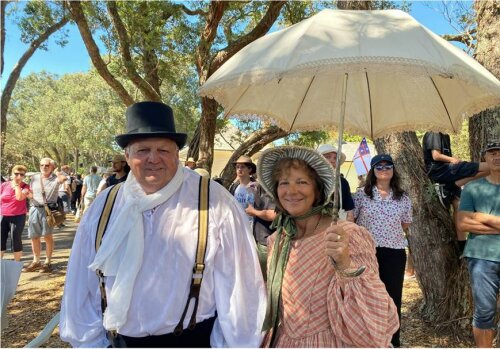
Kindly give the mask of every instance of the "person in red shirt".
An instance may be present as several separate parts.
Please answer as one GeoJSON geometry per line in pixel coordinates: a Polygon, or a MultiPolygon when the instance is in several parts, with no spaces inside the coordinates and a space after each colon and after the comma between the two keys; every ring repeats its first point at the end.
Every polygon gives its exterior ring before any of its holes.
{"type": "Polygon", "coordinates": [[[6,250],[7,240],[10,232],[12,235],[14,259],[20,261],[22,254],[22,234],[25,224],[27,210],[26,199],[32,195],[29,185],[23,182],[27,169],[24,165],[15,165],[12,170],[12,180],[1,183],[1,190],[0,194],[1,198],[1,255],[2,259],[6,250]]]}

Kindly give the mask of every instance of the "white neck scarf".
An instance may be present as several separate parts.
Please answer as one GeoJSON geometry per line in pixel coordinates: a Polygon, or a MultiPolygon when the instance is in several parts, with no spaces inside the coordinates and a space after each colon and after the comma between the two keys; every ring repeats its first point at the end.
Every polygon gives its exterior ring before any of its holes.
{"type": "Polygon", "coordinates": [[[93,262],[89,267],[92,270],[100,269],[105,276],[115,276],[115,281],[107,299],[107,308],[104,315],[103,324],[107,330],[118,330],[126,321],[136,277],[142,265],[144,248],[143,212],[150,210],[166,201],[181,187],[183,180],[183,173],[182,166],[178,166],[176,173],[170,182],[160,190],[152,194],[147,195],[130,171],[126,181],[121,189],[124,200],[117,217],[107,230],[105,236],[93,262]]]}

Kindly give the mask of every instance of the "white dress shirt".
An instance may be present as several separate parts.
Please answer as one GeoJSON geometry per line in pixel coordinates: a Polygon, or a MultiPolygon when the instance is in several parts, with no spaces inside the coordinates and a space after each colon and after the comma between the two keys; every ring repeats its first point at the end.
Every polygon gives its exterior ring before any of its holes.
{"type": "MultiPolygon", "coordinates": [[[[259,347],[262,339],[261,329],[266,308],[266,292],[256,252],[255,242],[249,229],[247,216],[230,193],[217,183],[211,180],[210,189],[208,237],[204,272],[196,318],[200,322],[214,316],[217,310],[217,316],[211,336],[211,347],[259,347]]],[[[180,319],[188,298],[198,239],[198,189],[199,177],[195,172],[185,170],[183,185],[169,199],[155,208],[143,213],[144,231],[144,253],[143,262],[135,283],[126,323],[117,330],[120,334],[133,337],[142,337],[150,335],[160,335],[173,332],[180,319]]],[[[88,268],[95,256],[95,237],[98,223],[109,188],[98,197],[84,215],[78,228],[69,261],[60,318],[60,338],[75,347],[105,347],[109,345],[102,322],[101,297],[96,274],[88,268]]],[[[110,219],[110,223],[116,218],[124,199],[120,189],[110,219]]],[[[184,322],[184,329],[188,326],[194,305],[192,300],[184,322]]],[[[113,277],[106,277],[107,295],[113,284],[113,277]]]]}

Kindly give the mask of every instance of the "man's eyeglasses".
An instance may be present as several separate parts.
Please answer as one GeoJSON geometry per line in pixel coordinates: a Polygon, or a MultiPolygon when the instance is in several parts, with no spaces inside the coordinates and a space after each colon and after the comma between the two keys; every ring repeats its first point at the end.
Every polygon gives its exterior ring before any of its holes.
{"type": "Polygon", "coordinates": [[[388,165],[376,165],[375,168],[378,172],[379,171],[389,170],[393,169],[394,165],[390,164],[386,164],[388,165]]]}
{"type": "Polygon", "coordinates": [[[14,173],[15,176],[19,176],[24,177],[25,175],[25,173],[14,173]]]}
{"type": "Polygon", "coordinates": [[[40,167],[50,167],[50,164],[40,164],[40,167]]]}

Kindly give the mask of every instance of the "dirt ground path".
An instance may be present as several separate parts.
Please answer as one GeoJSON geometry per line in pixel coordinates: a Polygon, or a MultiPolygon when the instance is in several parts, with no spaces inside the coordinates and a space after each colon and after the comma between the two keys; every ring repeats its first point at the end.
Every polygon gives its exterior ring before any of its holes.
{"type": "MultiPolygon", "coordinates": [[[[22,273],[19,282],[16,294],[7,309],[8,326],[1,332],[1,348],[23,347],[37,336],[44,327],[59,310],[65,279],[67,263],[77,225],[69,215],[64,228],[55,230],[55,251],[53,259],[55,270],[52,274],[32,273],[22,273]]],[[[422,295],[416,279],[405,280],[403,296],[401,341],[404,347],[473,347],[474,343],[470,340],[460,340],[426,323],[420,318],[418,310],[422,301],[422,295]]],[[[49,340],[44,346],[54,348],[69,347],[68,343],[62,342],[59,338],[59,332],[57,327],[49,340]]],[[[25,229],[23,236],[23,247],[24,251],[23,262],[27,265],[32,259],[31,246],[25,229]]],[[[5,258],[13,258],[8,252],[5,258]]]]}
{"type": "MultiPolygon", "coordinates": [[[[1,333],[1,347],[23,347],[36,337],[59,310],[61,297],[62,297],[67,264],[77,226],[72,215],[68,215],[63,228],[55,228],[54,233],[55,248],[52,259],[53,272],[49,274],[36,272],[22,272],[18,284],[16,294],[7,308],[7,316],[8,326],[1,333]]],[[[27,226],[23,232],[23,253],[22,262],[27,266],[32,260],[31,240],[27,236],[27,226]]],[[[60,341],[57,327],[50,339],[46,344],[47,347],[70,347],[67,343],[60,341]]],[[[42,242],[42,262],[45,257],[45,246],[42,242]]],[[[14,258],[8,252],[6,258],[14,258]]],[[[6,249],[10,251],[10,245],[6,249]]]]}

